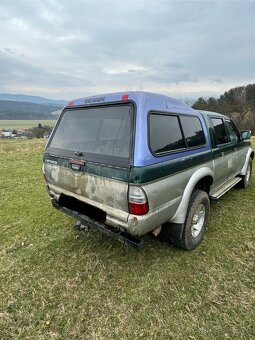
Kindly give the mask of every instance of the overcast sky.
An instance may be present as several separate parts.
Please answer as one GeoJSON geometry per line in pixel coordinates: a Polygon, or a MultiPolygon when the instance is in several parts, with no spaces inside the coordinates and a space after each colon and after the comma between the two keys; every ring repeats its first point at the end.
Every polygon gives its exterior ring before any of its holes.
{"type": "Polygon", "coordinates": [[[119,91],[140,90],[164,93],[173,97],[183,97],[216,96],[232,87],[255,82],[255,1],[160,1],[120,0],[112,1],[44,0],[0,0],[0,93],[17,93],[38,95],[58,99],[68,99],[95,94],[119,91]]]}

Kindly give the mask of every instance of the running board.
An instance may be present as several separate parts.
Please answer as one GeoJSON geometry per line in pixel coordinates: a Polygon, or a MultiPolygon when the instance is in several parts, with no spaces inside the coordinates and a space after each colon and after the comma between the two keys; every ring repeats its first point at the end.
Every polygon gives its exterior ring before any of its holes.
{"type": "Polygon", "coordinates": [[[210,198],[213,200],[217,200],[224,194],[237,184],[237,183],[241,181],[243,179],[240,177],[236,177],[230,180],[210,195],[210,198]]]}

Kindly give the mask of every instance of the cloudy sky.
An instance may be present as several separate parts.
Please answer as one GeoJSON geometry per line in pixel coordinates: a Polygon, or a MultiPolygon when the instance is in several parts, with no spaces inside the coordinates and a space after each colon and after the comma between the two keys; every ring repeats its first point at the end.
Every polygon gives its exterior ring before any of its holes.
{"type": "Polygon", "coordinates": [[[175,97],[183,97],[216,96],[232,87],[255,82],[255,1],[210,1],[118,0],[114,1],[44,0],[0,0],[0,93],[17,93],[37,95],[58,99],[68,99],[95,94],[119,91],[140,90],[163,93],[175,97]]]}

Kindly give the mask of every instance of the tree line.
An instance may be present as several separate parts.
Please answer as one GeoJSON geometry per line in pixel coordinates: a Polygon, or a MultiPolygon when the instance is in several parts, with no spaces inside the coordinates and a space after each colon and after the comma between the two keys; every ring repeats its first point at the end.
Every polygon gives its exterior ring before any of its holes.
{"type": "Polygon", "coordinates": [[[255,131],[255,84],[248,84],[250,85],[233,88],[227,91],[217,99],[213,97],[206,99],[202,97],[198,98],[192,106],[195,109],[202,110],[213,111],[228,115],[236,123],[240,130],[244,130],[246,129],[251,130],[254,135],[255,131]]]}

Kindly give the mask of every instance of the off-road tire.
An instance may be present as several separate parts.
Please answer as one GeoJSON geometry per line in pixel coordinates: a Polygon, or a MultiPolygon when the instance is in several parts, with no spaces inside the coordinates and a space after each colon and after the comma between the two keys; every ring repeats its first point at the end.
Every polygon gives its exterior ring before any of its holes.
{"type": "Polygon", "coordinates": [[[209,214],[210,210],[210,203],[208,194],[204,191],[195,189],[192,194],[190,200],[185,221],[182,236],[179,244],[176,245],[184,249],[188,250],[192,250],[200,244],[203,239],[208,223],[209,214]],[[193,224],[196,212],[200,209],[203,211],[204,220],[201,218],[201,230],[195,236],[194,223],[193,224]]]}
{"type": "Polygon", "coordinates": [[[244,175],[242,179],[239,183],[238,182],[240,188],[244,188],[245,189],[249,186],[251,182],[252,170],[252,160],[250,157],[249,161],[246,171],[245,177],[244,175]]]}

